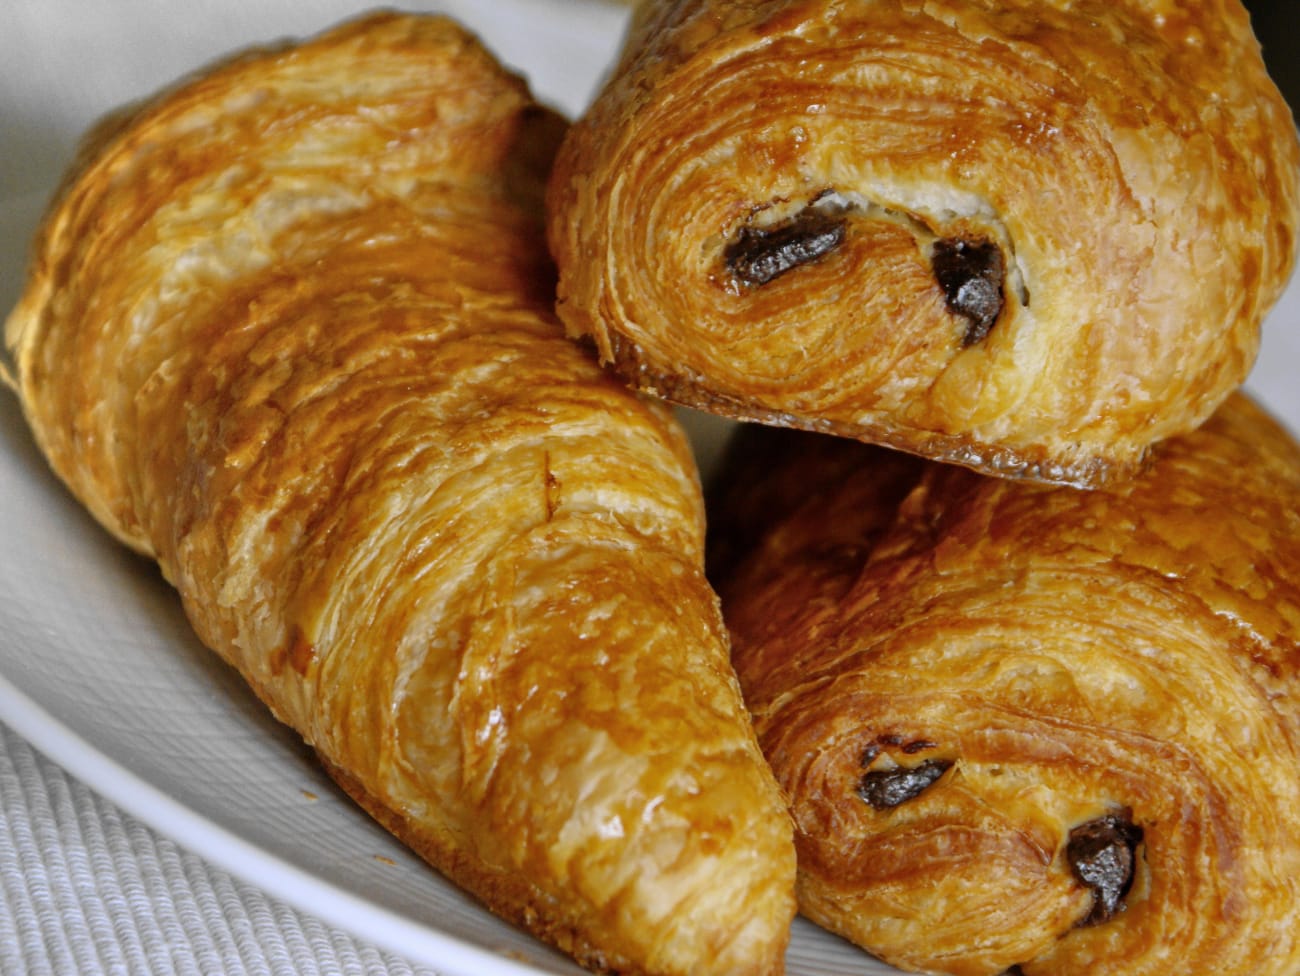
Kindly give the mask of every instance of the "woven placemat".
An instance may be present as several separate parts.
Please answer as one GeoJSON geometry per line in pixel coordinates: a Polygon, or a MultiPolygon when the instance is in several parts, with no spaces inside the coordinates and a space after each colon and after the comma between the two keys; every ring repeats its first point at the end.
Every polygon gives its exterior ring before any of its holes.
{"type": "Polygon", "coordinates": [[[0,972],[9,976],[97,976],[101,974],[175,974],[185,976],[436,976],[433,970],[411,964],[271,898],[181,848],[122,811],[44,757],[13,730],[0,723],[0,972]]]}

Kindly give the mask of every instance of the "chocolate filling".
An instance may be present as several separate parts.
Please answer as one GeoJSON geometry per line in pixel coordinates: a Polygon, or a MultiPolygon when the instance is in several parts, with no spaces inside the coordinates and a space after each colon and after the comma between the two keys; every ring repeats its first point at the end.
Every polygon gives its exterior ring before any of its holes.
{"type": "Polygon", "coordinates": [[[742,227],[736,238],[723,252],[727,271],[738,281],[747,286],[762,286],[788,271],[816,260],[836,249],[844,241],[846,221],[809,207],[787,221],[770,228],[742,227]]]}
{"type": "Polygon", "coordinates": [[[1109,815],[1083,824],[1071,830],[1067,844],[1066,856],[1075,878],[1092,890],[1095,899],[1091,912],[1078,924],[1088,926],[1106,922],[1123,909],[1123,899],[1131,887],[1134,875],[1136,846],[1143,840],[1143,830],[1131,822],[1131,811],[1126,810],[1120,814],[1109,815]]]}
{"type": "Polygon", "coordinates": [[[986,337],[1001,313],[1004,303],[1002,291],[1005,277],[1005,264],[1001,249],[990,241],[947,238],[934,242],[931,258],[932,270],[945,295],[946,303],[950,311],[966,319],[967,326],[963,339],[963,346],[975,345],[986,337]]]}
{"type": "Polygon", "coordinates": [[[937,781],[953,764],[951,760],[932,759],[913,767],[901,767],[867,772],[862,776],[857,788],[858,795],[876,810],[891,809],[918,796],[937,781]]]}

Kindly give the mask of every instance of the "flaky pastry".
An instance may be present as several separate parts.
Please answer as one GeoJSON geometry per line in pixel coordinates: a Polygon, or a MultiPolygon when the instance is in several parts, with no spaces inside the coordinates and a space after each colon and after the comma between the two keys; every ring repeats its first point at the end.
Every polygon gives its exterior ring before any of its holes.
{"type": "Polygon", "coordinates": [[[548,196],[548,238],[560,270],[559,313],[571,333],[593,336],[600,355],[636,386],[675,401],[735,417],[842,434],[1007,476],[1091,486],[1132,472],[1151,443],[1198,426],[1244,378],[1257,352],[1259,325],[1292,271],[1297,217],[1297,140],[1291,113],[1269,78],[1240,0],[1008,0],[649,0],[638,9],[621,61],[560,152],[548,196]]]}
{"type": "Polygon", "coordinates": [[[445,18],[371,14],[309,40],[240,54],[106,121],[91,138],[41,228],[25,292],[6,325],[24,412],[48,461],[81,501],[117,538],[157,560],[201,638],[238,669],[277,716],[300,732],[347,791],[415,850],[498,912],[599,970],[653,974],[779,974],[794,907],[790,821],[743,709],[715,596],[703,576],[703,507],[687,439],[662,406],[636,398],[566,337],[553,314],[554,276],[542,235],[541,188],[563,125],[461,28],[445,18]]]}
{"type": "Polygon", "coordinates": [[[1198,431],[1161,444],[1148,470],[1121,486],[1093,491],[1012,482],[842,439],[750,425],[739,440],[712,504],[711,564],[734,643],[733,657],[763,748],[793,806],[802,912],[901,968],[960,976],[1211,973],[1217,976],[1292,976],[1300,965],[1300,446],[1253,403],[1238,393],[1198,431]]]}

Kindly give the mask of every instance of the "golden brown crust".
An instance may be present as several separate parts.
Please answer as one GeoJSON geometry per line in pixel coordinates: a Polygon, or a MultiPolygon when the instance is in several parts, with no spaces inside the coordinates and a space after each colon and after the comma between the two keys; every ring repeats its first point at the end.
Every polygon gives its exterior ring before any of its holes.
{"type": "Polygon", "coordinates": [[[639,388],[728,416],[840,433],[995,473],[1044,481],[1094,484],[1134,470],[1151,443],[1199,425],[1245,376],[1256,354],[1259,322],[1280,293],[1294,262],[1298,151],[1292,117],[1266,72],[1239,0],[1186,3],[941,0],[924,4],[892,0],[845,4],[824,0],[659,0],[640,7],[617,72],[564,142],[549,188],[549,241],[561,272],[559,313],[571,333],[592,335],[603,357],[639,388]]]}
{"type": "Polygon", "coordinates": [[[201,638],[235,666],[276,715],[299,731],[337,778],[367,809],[494,910],[598,968],[632,974],[779,974],[794,908],[791,824],[743,708],[715,595],[702,574],[703,505],[686,438],[662,405],[635,397],[566,337],[553,315],[554,275],[542,240],[541,187],[562,126],[466,32],[444,18],[377,14],[305,41],[247,53],[208,70],[109,121],[94,135],[42,228],[26,292],[6,325],[24,410],[51,465],[112,533],[160,562],[201,638]]]}
{"type": "Polygon", "coordinates": [[[1133,976],[1178,971],[1283,976],[1300,968],[1300,621],[1300,446],[1247,399],[1236,395],[1198,432],[1164,443],[1147,471],[1123,486],[1089,492],[1013,483],[837,439],[763,430],[712,505],[729,542],[717,572],[737,667],[764,749],[793,805],[803,913],[903,968],[971,976],[992,976],[1018,964],[1025,976],[1097,973],[1133,976]],[[1134,863],[1099,920],[1106,897],[1076,860],[1088,831],[1112,838],[1103,848],[1134,863]]]}
{"type": "Polygon", "coordinates": [[[581,930],[574,919],[552,914],[544,903],[539,905],[538,893],[518,874],[494,870],[430,828],[428,824],[407,818],[371,793],[354,776],[320,756],[324,769],[349,796],[387,830],[452,881],[475,896],[497,915],[572,956],[580,964],[596,973],[623,973],[639,971],[635,961],[613,953],[598,940],[594,944],[581,930]]]}

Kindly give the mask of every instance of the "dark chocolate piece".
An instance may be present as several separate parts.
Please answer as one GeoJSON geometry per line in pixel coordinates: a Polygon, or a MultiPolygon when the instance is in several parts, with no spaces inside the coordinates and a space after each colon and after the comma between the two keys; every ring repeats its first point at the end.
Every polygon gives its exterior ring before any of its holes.
{"type": "Polygon", "coordinates": [[[891,809],[918,796],[937,781],[953,764],[951,760],[932,759],[913,767],[897,767],[889,769],[871,771],[864,774],[858,784],[857,792],[862,799],[877,810],[891,809]]]}
{"type": "Polygon", "coordinates": [[[810,207],[789,220],[770,228],[742,227],[736,238],[724,251],[724,259],[728,272],[738,281],[749,286],[762,286],[790,270],[818,259],[836,249],[845,237],[846,221],[810,207]]]}
{"type": "Polygon", "coordinates": [[[1071,830],[1067,844],[1066,856],[1075,877],[1094,892],[1094,903],[1090,913],[1078,924],[1088,926],[1105,922],[1123,909],[1123,899],[1133,882],[1136,848],[1143,838],[1143,830],[1131,822],[1131,810],[1119,814],[1109,815],[1083,824],[1071,830]]]}
{"type": "Polygon", "coordinates": [[[994,325],[1004,306],[1003,291],[1005,266],[1001,248],[988,240],[940,239],[934,243],[931,258],[933,273],[944,293],[948,309],[967,320],[967,328],[963,338],[963,346],[970,346],[983,340],[994,325]]]}

